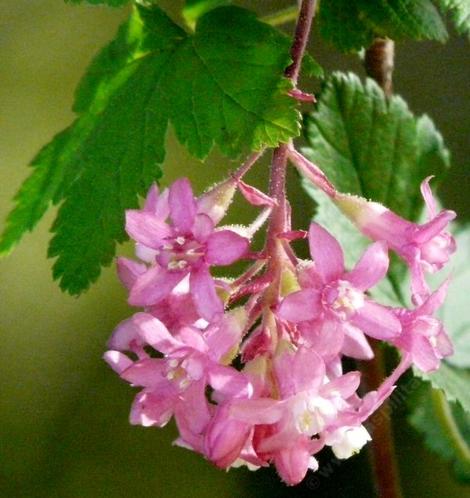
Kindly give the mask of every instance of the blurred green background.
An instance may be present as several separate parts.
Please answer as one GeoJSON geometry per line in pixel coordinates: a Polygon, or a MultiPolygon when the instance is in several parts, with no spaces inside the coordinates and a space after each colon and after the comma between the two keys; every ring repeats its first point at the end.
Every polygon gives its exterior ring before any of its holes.
{"type": "MultiPolygon", "coordinates": [[[[32,235],[27,235],[12,256],[0,262],[0,497],[118,498],[123,497],[273,497],[296,496],[373,497],[368,478],[366,451],[332,470],[330,476],[307,480],[305,485],[290,490],[282,486],[271,471],[252,473],[241,469],[223,473],[188,451],[170,446],[175,434],[172,426],[161,430],[132,427],[126,422],[133,393],[101,360],[107,338],[116,324],[130,313],[113,268],[105,270],[98,284],[77,300],[61,293],[51,277],[51,261],[46,259],[48,231],[55,213],[49,212],[32,235]]],[[[126,9],[66,5],[62,0],[0,0],[0,217],[3,221],[11,205],[11,198],[28,172],[27,164],[40,147],[72,120],[71,106],[74,88],[93,54],[110,38],[126,15],[126,9]]],[[[426,112],[434,119],[452,151],[454,167],[441,190],[447,206],[456,209],[463,218],[469,219],[469,168],[464,166],[468,156],[469,104],[468,41],[453,36],[447,46],[434,43],[400,44],[397,48],[395,87],[417,114],[426,112]]],[[[406,497],[464,498],[470,491],[453,483],[446,464],[424,450],[418,437],[403,423],[398,432],[398,453],[406,497]]],[[[214,152],[204,165],[190,158],[170,134],[164,180],[167,184],[180,175],[189,175],[199,190],[218,179],[233,165],[214,152]]],[[[342,56],[313,36],[311,51],[326,69],[352,69],[363,74],[358,60],[352,56],[342,56]]],[[[238,2],[265,14],[292,3],[288,1],[238,2]]],[[[296,193],[296,210],[303,216],[312,209],[301,192],[296,193]]],[[[174,14],[183,2],[161,1],[162,6],[174,14]]],[[[267,170],[261,167],[254,182],[263,185],[267,170]]],[[[119,253],[130,253],[130,246],[119,248],[119,253]]],[[[252,214],[238,212],[247,220],[252,214]]],[[[296,188],[295,178],[291,178],[291,187],[296,188]]],[[[403,418],[404,408],[396,415],[403,418]]]]}

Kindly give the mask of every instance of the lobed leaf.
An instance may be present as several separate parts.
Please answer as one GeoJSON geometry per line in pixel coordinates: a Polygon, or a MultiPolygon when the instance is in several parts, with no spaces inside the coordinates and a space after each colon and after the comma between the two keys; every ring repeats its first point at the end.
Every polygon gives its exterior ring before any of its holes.
{"type": "Polygon", "coordinates": [[[124,210],[138,205],[138,199],[161,174],[160,166],[165,156],[164,142],[168,123],[172,122],[178,138],[194,156],[203,159],[216,143],[227,156],[235,157],[247,150],[258,150],[265,146],[275,146],[299,134],[299,117],[294,100],[287,95],[291,83],[282,74],[290,61],[288,40],[274,29],[258,20],[250,12],[234,7],[221,7],[200,18],[194,35],[190,36],[175,24],[158,8],[137,6],[114,40],[97,55],[77,89],[74,110],[79,116],[71,127],[56,137],[33,161],[33,173],[20,190],[0,243],[0,251],[6,253],[18,242],[24,232],[33,228],[51,202],[63,201],[52,229],[54,235],[49,248],[49,256],[57,258],[52,271],[62,288],[77,295],[98,278],[101,266],[110,264],[115,251],[115,244],[124,240],[124,210]]]}
{"type": "Polygon", "coordinates": [[[319,18],[320,32],[325,39],[333,43],[341,50],[346,52],[357,51],[369,46],[375,37],[386,37],[397,40],[406,39],[422,40],[427,39],[444,42],[447,38],[447,32],[443,21],[431,0],[357,0],[353,2],[346,0],[337,0],[333,2],[324,2],[320,4],[319,18]]]}

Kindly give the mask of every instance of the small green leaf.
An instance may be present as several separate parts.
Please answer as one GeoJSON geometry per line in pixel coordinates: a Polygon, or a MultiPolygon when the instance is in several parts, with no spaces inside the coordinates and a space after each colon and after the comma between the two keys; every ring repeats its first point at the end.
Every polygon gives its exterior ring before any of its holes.
{"type": "Polygon", "coordinates": [[[185,8],[184,6],[182,13],[185,20],[189,26],[194,27],[198,18],[217,7],[231,3],[231,0],[186,0],[185,8]]]}
{"type": "MultiPolygon", "coordinates": [[[[401,97],[395,96],[388,100],[376,83],[369,79],[363,84],[356,75],[334,73],[325,85],[314,112],[305,118],[305,132],[308,145],[303,151],[306,156],[321,167],[336,187],[342,192],[354,194],[382,203],[402,216],[412,221],[419,220],[423,205],[419,186],[425,177],[432,174],[440,176],[449,166],[449,155],[441,136],[427,116],[415,118],[401,97]]],[[[325,195],[305,183],[308,191],[318,204],[317,219],[331,230],[344,246],[348,263],[353,265],[368,242],[325,195]]],[[[389,278],[377,289],[390,304],[405,302],[401,290],[401,282],[405,276],[403,264],[393,257],[389,278]]]]}
{"type": "Polygon", "coordinates": [[[451,18],[456,29],[460,34],[465,34],[470,36],[470,0],[437,0],[437,3],[441,9],[445,13],[450,13],[451,18]]]}
{"type": "Polygon", "coordinates": [[[412,410],[408,420],[416,430],[423,435],[426,445],[443,459],[451,463],[454,474],[458,480],[466,483],[470,483],[470,414],[464,411],[458,403],[448,402],[441,391],[433,389],[428,383],[423,383],[413,395],[410,403],[412,410]]]}
{"type": "Polygon", "coordinates": [[[66,3],[83,3],[85,2],[93,5],[104,4],[114,7],[118,7],[127,4],[131,0],[65,0],[66,3]]]}
{"type": "Polygon", "coordinates": [[[336,0],[332,2],[322,2],[320,6],[319,19],[321,33],[324,38],[333,43],[341,50],[346,52],[359,50],[370,45],[375,37],[386,37],[397,40],[410,38],[416,40],[429,39],[443,42],[448,38],[445,26],[437,10],[430,0],[357,0],[353,2],[346,0],[336,0]]]}
{"type": "Polygon", "coordinates": [[[101,266],[110,264],[115,251],[115,244],[124,240],[124,210],[138,206],[138,199],[161,174],[160,166],[165,156],[164,142],[168,123],[172,123],[179,139],[195,157],[203,159],[216,143],[227,156],[235,157],[249,150],[255,150],[285,142],[299,133],[299,117],[295,101],[286,94],[292,85],[282,74],[290,62],[288,39],[273,28],[259,21],[250,12],[234,7],[220,7],[200,18],[194,35],[190,36],[175,24],[158,8],[137,6],[114,40],[97,55],[77,89],[74,110],[79,116],[70,128],[56,137],[33,161],[34,172],[20,190],[0,243],[0,252],[6,253],[17,243],[25,231],[31,230],[50,204],[63,201],[53,227],[54,235],[49,248],[49,256],[57,258],[52,271],[62,288],[77,295],[98,278],[101,266]]]}

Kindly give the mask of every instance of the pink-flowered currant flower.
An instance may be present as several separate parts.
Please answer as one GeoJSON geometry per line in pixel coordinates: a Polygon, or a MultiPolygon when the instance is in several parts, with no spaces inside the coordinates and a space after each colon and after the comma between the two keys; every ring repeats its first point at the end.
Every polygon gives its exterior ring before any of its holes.
{"type": "MultiPolygon", "coordinates": [[[[205,328],[208,322],[200,317],[197,311],[190,293],[189,280],[189,275],[181,280],[166,296],[155,304],[151,306],[146,307],[146,311],[162,321],[170,331],[177,330],[183,326],[188,325],[198,326],[200,328],[205,328]]],[[[147,265],[122,257],[117,259],[117,269],[119,278],[125,287],[130,290],[139,276],[144,274],[147,270],[147,265]]]]}
{"type": "MultiPolygon", "coordinates": [[[[249,240],[228,229],[215,230],[215,224],[219,221],[220,209],[216,209],[218,197],[203,196],[199,199],[194,197],[189,181],[184,178],[174,182],[168,190],[159,195],[155,186],[150,190],[144,210],[127,210],[126,215],[126,231],[139,245],[136,251],[140,257],[152,264],[146,271],[137,277],[130,291],[129,303],[138,306],[150,306],[156,304],[165,298],[179,282],[189,275],[190,291],[200,316],[209,321],[223,312],[223,304],[216,292],[215,284],[210,274],[209,267],[213,265],[229,265],[245,255],[249,246],[249,240]]],[[[226,188],[231,191],[234,187],[230,185],[226,188]]]]}
{"type": "Polygon", "coordinates": [[[360,197],[337,193],[333,196],[333,200],[367,237],[379,241],[385,241],[408,265],[411,271],[413,299],[418,304],[423,301],[430,292],[424,277],[424,272],[433,273],[441,269],[448,262],[449,258],[456,250],[455,240],[447,230],[448,223],[456,217],[456,212],[449,210],[443,210],[437,213],[435,201],[428,183],[432,177],[428,177],[421,183],[421,190],[427,209],[428,221],[420,225],[409,221],[399,216],[379,203],[370,201],[360,197]]]}
{"type": "Polygon", "coordinates": [[[440,360],[453,354],[453,346],[443,326],[442,322],[433,316],[436,310],[441,306],[445,299],[447,293],[448,281],[446,281],[420,305],[415,309],[410,310],[406,309],[397,310],[396,313],[402,324],[402,333],[392,342],[396,347],[405,353],[409,355],[414,364],[420,369],[425,372],[429,372],[439,368],[440,360]]]}
{"type": "Polygon", "coordinates": [[[341,352],[360,359],[370,359],[373,355],[363,333],[378,339],[389,340],[400,335],[401,324],[390,309],[374,302],[365,295],[366,291],[378,283],[386,274],[389,263],[386,244],[377,241],[368,248],[354,268],[349,272],[345,270],[343,252],[336,239],[318,224],[312,223],[309,230],[309,241],[310,251],[315,266],[306,270],[299,280],[303,288],[286,296],[280,305],[277,313],[280,318],[299,325],[302,335],[312,348],[328,360],[341,352]]]}
{"type": "Polygon", "coordinates": [[[173,336],[161,321],[147,313],[138,313],[129,321],[119,327],[110,341],[111,350],[105,353],[105,360],[125,380],[132,384],[144,388],[136,397],[131,412],[131,424],[164,426],[174,414],[183,441],[192,448],[202,451],[202,432],[210,418],[210,409],[206,397],[206,387],[211,386],[214,391],[214,396],[220,400],[251,396],[252,388],[247,377],[233,368],[225,365],[240,341],[244,323],[243,311],[234,310],[226,315],[215,325],[210,325],[203,331],[195,327],[184,326],[173,336]],[[161,354],[163,358],[155,358],[148,355],[143,346],[149,346],[161,354]],[[139,360],[133,361],[121,351],[129,351],[137,354],[139,360]]]}
{"type": "Polygon", "coordinates": [[[321,357],[312,349],[301,347],[295,351],[286,342],[284,350],[274,356],[273,365],[279,399],[267,398],[234,401],[231,410],[232,416],[241,421],[255,425],[254,448],[259,457],[268,461],[273,461],[281,477],[287,484],[294,485],[301,481],[309,468],[315,470],[319,467],[314,455],[324,446],[325,441],[320,434],[334,423],[341,411],[350,408],[349,398],[353,397],[359,385],[360,377],[359,372],[351,372],[330,380],[326,374],[326,367],[321,357]]]}

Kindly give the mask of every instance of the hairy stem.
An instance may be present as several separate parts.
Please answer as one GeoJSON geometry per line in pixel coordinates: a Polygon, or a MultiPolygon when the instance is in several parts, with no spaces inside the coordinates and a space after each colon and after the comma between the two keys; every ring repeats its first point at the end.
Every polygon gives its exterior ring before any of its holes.
{"type": "MultiPolygon", "coordinates": [[[[277,203],[270,216],[266,246],[266,252],[269,258],[268,268],[273,277],[273,283],[270,290],[268,300],[272,305],[278,299],[279,294],[281,270],[287,256],[278,235],[283,232],[290,230],[290,215],[286,197],[286,170],[289,152],[289,144],[283,144],[274,150],[270,173],[269,194],[277,203]]],[[[306,47],[316,6],[316,0],[302,0],[297,20],[293,42],[291,50],[292,64],[286,69],[285,74],[292,82],[294,86],[297,84],[302,60],[306,47]]]]}
{"type": "MultiPolygon", "coordinates": [[[[386,416],[381,419],[381,423],[372,427],[371,455],[377,490],[379,498],[398,498],[402,497],[400,485],[398,467],[395,455],[394,443],[389,404],[385,402],[381,410],[386,416]]],[[[394,51],[394,44],[392,40],[377,38],[366,51],[364,63],[367,74],[376,80],[388,97],[392,95],[392,78],[394,51]]],[[[372,361],[363,362],[362,369],[368,389],[373,390],[377,389],[385,379],[386,375],[384,360],[384,350],[374,341],[373,346],[375,357],[372,361]]]]}

